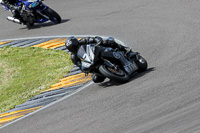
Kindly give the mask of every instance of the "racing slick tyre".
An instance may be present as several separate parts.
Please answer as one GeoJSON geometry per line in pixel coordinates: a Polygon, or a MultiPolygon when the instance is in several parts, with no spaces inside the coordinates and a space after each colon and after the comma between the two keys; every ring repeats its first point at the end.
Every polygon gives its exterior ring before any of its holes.
{"type": "Polygon", "coordinates": [[[138,55],[138,60],[135,61],[135,62],[138,67],[138,70],[136,71],[141,72],[147,71],[146,70],[148,66],[148,63],[147,62],[142,56],[138,55]]]}
{"type": "Polygon", "coordinates": [[[27,25],[28,28],[32,26],[34,26],[35,18],[33,14],[29,11],[24,11],[23,14],[24,17],[22,18],[20,18],[20,20],[23,24],[27,25]]]}
{"type": "Polygon", "coordinates": [[[28,28],[34,26],[34,21],[33,23],[29,23],[27,22],[26,24],[28,28]]]}
{"type": "Polygon", "coordinates": [[[127,73],[123,70],[119,68],[116,70],[115,69],[108,66],[104,64],[100,66],[99,69],[100,73],[104,76],[112,80],[114,80],[121,83],[124,83],[129,81],[129,77],[127,73]]]}
{"type": "Polygon", "coordinates": [[[60,23],[61,22],[61,18],[59,14],[52,9],[48,7],[45,11],[45,14],[49,17],[52,22],[56,23],[60,23]]]}

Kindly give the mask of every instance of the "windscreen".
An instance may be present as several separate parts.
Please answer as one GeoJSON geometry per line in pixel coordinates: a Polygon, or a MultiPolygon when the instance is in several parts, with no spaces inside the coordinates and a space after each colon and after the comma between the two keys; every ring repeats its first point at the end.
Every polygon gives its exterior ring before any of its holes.
{"type": "Polygon", "coordinates": [[[89,44],[90,45],[82,45],[79,49],[77,53],[77,56],[83,60],[87,62],[93,63],[94,59],[94,49],[95,49],[93,45],[89,44]]]}
{"type": "Polygon", "coordinates": [[[86,51],[83,45],[79,48],[79,49],[77,53],[77,56],[82,59],[86,58],[84,57],[86,52],[86,51]]]}

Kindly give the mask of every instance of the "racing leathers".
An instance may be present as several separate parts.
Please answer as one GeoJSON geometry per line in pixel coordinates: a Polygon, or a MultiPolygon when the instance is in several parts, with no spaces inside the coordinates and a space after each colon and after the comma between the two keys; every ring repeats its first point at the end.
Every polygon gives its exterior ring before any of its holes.
{"type": "Polygon", "coordinates": [[[2,4],[8,8],[11,12],[12,13],[14,18],[21,19],[20,12],[20,11],[22,7],[22,5],[17,5],[18,0],[3,0],[1,4],[2,4]]]}

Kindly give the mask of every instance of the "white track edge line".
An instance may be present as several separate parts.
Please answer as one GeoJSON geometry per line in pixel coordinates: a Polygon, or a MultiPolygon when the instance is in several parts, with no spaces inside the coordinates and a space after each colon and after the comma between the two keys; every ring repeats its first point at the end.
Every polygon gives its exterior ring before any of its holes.
{"type": "Polygon", "coordinates": [[[79,92],[86,88],[94,83],[95,82],[89,81],[90,82],[85,85],[81,87],[71,94],[65,96],[55,101],[50,103],[45,106],[40,108],[40,109],[37,110],[27,114],[19,118],[17,118],[17,119],[2,126],[0,128],[1,129],[12,124],[21,120],[36,113],[49,107],[67,98],[73,95],[74,95],[79,92]]]}
{"type": "MultiPolygon", "coordinates": [[[[93,84],[94,82],[91,81],[85,85],[81,87],[71,94],[65,96],[55,101],[50,103],[45,106],[40,108],[40,109],[37,110],[27,114],[27,115],[21,117],[15,120],[13,120],[13,121],[3,125],[4,126],[0,126],[0,130],[1,129],[14,123],[33,114],[34,114],[46,108],[59,102],[77,93],[81,91],[87,87],[93,84]]],[[[0,40],[0,41],[4,42],[2,41],[11,41],[30,39],[41,39],[52,38],[67,37],[73,36],[78,37],[94,36],[92,37],[96,36],[99,36],[105,39],[106,37],[107,39],[107,36],[93,35],[60,35],[58,36],[49,36],[33,37],[22,38],[8,39],[0,40]]],[[[116,41],[120,43],[120,44],[125,46],[125,44],[121,41],[117,39],[114,37],[116,41]]]]}
{"type": "MultiPolygon", "coordinates": [[[[105,39],[106,38],[109,36],[94,35],[59,35],[57,36],[48,36],[34,37],[19,38],[10,39],[6,39],[0,40],[1,42],[6,41],[14,41],[19,40],[34,39],[45,39],[52,38],[67,37],[73,36],[77,37],[81,37],[94,36],[92,37],[97,36],[99,36],[105,39]]],[[[118,39],[114,37],[116,41],[125,46],[125,44],[121,41],[118,39]]]]}

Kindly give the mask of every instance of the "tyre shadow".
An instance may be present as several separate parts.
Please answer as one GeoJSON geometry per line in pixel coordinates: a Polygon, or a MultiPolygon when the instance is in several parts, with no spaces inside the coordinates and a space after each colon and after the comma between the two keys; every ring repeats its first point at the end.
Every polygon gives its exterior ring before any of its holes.
{"type": "MultiPolygon", "coordinates": [[[[155,67],[150,67],[152,68],[149,68],[145,71],[141,73],[136,72],[131,75],[129,81],[127,83],[139,78],[147,74],[148,73],[149,73],[156,70],[155,67]]],[[[118,86],[126,83],[121,83],[111,80],[107,81],[106,81],[102,83],[100,83],[97,85],[104,87],[118,86]]]]}
{"type": "Polygon", "coordinates": [[[61,23],[56,24],[52,22],[49,21],[44,23],[38,23],[33,26],[29,27],[26,26],[22,28],[20,28],[21,30],[28,29],[29,30],[41,28],[55,26],[53,25],[57,25],[68,22],[69,21],[71,20],[69,19],[62,19],[61,23]]]}
{"type": "Polygon", "coordinates": [[[148,68],[146,71],[139,73],[140,72],[135,72],[137,73],[133,74],[134,75],[130,77],[129,82],[141,77],[147,74],[148,73],[149,73],[156,70],[156,68],[154,67],[150,67],[152,68],[148,68]]]}

